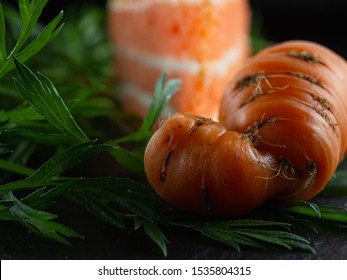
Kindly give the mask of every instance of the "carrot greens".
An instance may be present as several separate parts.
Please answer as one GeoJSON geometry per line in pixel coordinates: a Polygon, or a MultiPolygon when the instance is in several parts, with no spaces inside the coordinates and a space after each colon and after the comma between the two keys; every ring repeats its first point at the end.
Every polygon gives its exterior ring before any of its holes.
{"type": "Polygon", "coordinates": [[[2,5],[0,2],[0,21],[1,25],[0,30],[0,55],[1,53],[0,62],[0,79],[15,67],[13,58],[16,57],[20,61],[24,62],[36,54],[52,40],[60,31],[63,25],[59,24],[64,12],[59,13],[34,39],[30,40],[30,38],[44,7],[47,4],[48,0],[33,0],[31,1],[28,0],[24,1],[18,1],[21,24],[21,29],[17,41],[9,53],[7,51],[6,44],[5,13],[2,5]]]}

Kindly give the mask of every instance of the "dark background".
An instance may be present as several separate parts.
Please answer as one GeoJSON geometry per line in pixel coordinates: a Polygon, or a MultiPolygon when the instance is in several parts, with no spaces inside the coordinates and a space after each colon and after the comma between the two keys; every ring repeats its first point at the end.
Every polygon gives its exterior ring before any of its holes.
{"type": "MultiPolygon", "coordinates": [[[[315,41],[324,45],[347,57],[347,34],[346,29],[347,25],[346,21],[347,13],[347,1],[335,0],[291,0],[287,1],[269,0],[249,0],[254,16],[261,25],[262,34],[269,40],[278,41],[293,39],[302,39],[315,41]],[[260,23],[258,19],[261,19],[260,23]]],[[[81,6],[91,4],[101,6],[106,6],[107,0],[65,1],[56,1],[49,1],[48,8],[51,12],[51,16],[53,16],[67,5],[74,4],[81,6]]]]}
{"type": "Polygon", "coordinates": [[[259,13],[263,20],[263,34],[268,38],[275,41],[280,41],[292,39],[302,39],[315,41],[328,47],[345,56],[347,55],[347,38],[345,34],[347,7],[347,1],[331,0],[293,0],[287,1],[265,0],[255,0],[250,2],[254,12],[259,13]]]}
{"type": "MultiPolygon", "coordinates": [[[[157,259],[163,257],[157,247],[141,232],[131,234],[120,231],[101,222],[73,204],[66,201],[66,210],[56,209],[61,220],[67,225],[78,229],[87,239],[74,241],[71,246],[64,246],[40,238],[27,232],[22,226],[2,223],[0,231],[0,253],[1,259],[157,259]],[[70,215],[73,211],[74,215],[70,215]]],[[[325,45],[347,58],[347,44],[346,23],[347,1],[330,0],[324,1],[292,0],[288,1],[264,0],[250,1],[254,17],[260,25],[261,32],[265,38],[274,42],[292,39],[302,39],[315,41],[325,45]]],[[[312,233],[305,236],[317,250],[317,255],[300,252],[292,252],[277,250],[269,252],[250,251],[248,250],[238,253],[212,241],[204,239],[192,232],[177,230],[173,233],[168,233],[169,245],[169,258],[174,259],[347,259],[347,239],[346,232],[326,231],[322,236],[312,233]]],[[[43,20],[49,20],[67,5],[76,5],[80,6],[92,4],[105,7],[107,1],[59,1],[49,1],[43,20]]],[[[326,202],[338,205],[347,206],[344,201],[339,200],[326,202]]],[[[51,211],[55,213],[55,208],[51,211]]]]}

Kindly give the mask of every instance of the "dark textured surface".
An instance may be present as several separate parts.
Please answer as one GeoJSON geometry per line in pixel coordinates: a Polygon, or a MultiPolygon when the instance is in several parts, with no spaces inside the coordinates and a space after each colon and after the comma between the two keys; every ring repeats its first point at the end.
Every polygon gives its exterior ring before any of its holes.
{"type": "MultiPolygon", "coordinates": [[[[93,259],[162,259],[161,251],[141,231],[131,233],[122,231],[101,222],[82,209],[68,201],[61,201],[55,206],[54,213],[58,213],[61,221],[75,229],[85,236],[85,239],[71,239],[71,245],[61,245],[41,238],[29,232],[23,227],[16,224],[2,223],[0,233],[0,259],[93,259]]],[[[347,259],[347,229],[343,230],[325,228],[316,233],[304,231],[300,234],[310,241],[317,253],[313,254],[299,251],[289,251],[276,248],[266,251],[255,251],[245,249],[240,253],[219,243],[207,239],[195,232],[187,230],[175,229],[167,234],[170,243],[168,249],[168,259],[277,259],[281,260],[302,259],[321,259],[330,260],[347,259]]],[[[342,206],[347,206],[346,200],[340,199],[323,199],[321,203],[342,206]]]]}
{"type": "MultiPolygon", "coordinates": [[[[64,201],[57,204],[51,209],[53,213],[57,213],[60,221],[76,230],[85,236],[85,240],[73,239],[70,246],[61,245],[41,238],[29,232],[22,226],[12,223],[1,223],[0,234],[0,259],[158,259],[163,258],[158,248],[140,231],[136,233],[123,232],[101,222],[74,204],[64,201]]],[[[263,32],[270,39],[276,41],[291,39],[302,39],[313,40],[325,44],[342,55],[347,56],[347,38],[343,29],[345,25],[345,15],[347,11],[346,1],[287,1],[291,5],[286,5],[281,1],[251,1],[255,11],[263,16],[263,32]]],[[[343,231],[328,228],[319,230],[319,233],[301,233],[304,237],[308,239],[316,250],[317,255],[301,252],[291,252],[276,249],[266,252],[245,250],[239,253],[218,243],[209,240],[194,232],[186,230],[175,230],[168,233],[169,245],[169,259],[347,259],[347,230],[343,231]]],[[[347,199],[323,199],[324,204],[336,205],[347,207],[347,199]]],[[[54,14],[63,7],[64,1],[50,1],[50,6],[54,14]]],[[[93,1],[102,5],[105,1],[93,1]]]]}

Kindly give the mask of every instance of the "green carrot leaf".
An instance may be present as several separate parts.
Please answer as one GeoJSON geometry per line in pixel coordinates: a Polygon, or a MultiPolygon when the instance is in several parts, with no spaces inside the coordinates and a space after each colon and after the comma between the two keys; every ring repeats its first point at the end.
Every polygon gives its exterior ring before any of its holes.
{"type": "Polygon", "coordinates": [[[102,221],[103,221],[119,228],[123,229],[127,228],[123,220],[120,215],[104,202],[98,198],[94,196],[89,193],[82,190],[74,190],[68,194],[68,197],[73,200],[79,204],[83,205],[87,210],[93,214],[102,221]]]}
{"type": "Polygon", "coordinates": [[[36,234],[56,241],[67,245],[70,243],[63,237],[68,237],[83,238],[80,234],[69,228],[59,223],[54,222],[50,221],[58,216],[47,212],[34,209],[26,205],[17,199],[11,192],[7,192],[6,197],[12,200],[12,205],[9,206],[9,211],[15,220],[22,224],[36,234]]]}
{"type": "Polygon", "coordinates": [[[347,171],[345,170],[338,170],[330,180],[325,188],[321,193],[321,195],[328,196],[347,196],[347,171]]]}
{"type": "Polygon", "coordinates": [[[6,31],[5,18],[2,4],[0,1],[0,69],[2,68],[5,63],[7,58],[6,41],[6,31]]]}
{"type": "Polygon", "coordinates": [[[40,16],[44,7],[47,4],[48,0],[22,0],[18,2],[19,6],[19,10],[22,21],[22,28],[16,45],[13,52],[18,54],[18,50],[20,50],[28,39],[32,32],[38,19],[40,16]]]}
{"type": "Polygon", "coordinates": [[[20,18],[21,22],[21,27],[18,39],[9,55],[7,55],[6,47],[5,28],[5,19],[2,5],[0,8],[0,79],[15,67],[14,58],[15,57],[23,63],[36,54],[54,38],[60,31],[63,25],[59,25],[63,15],[63,12],[59,13],[33,41],[28,42],[30,37],[33,33],[33,31],[42,12],[48,1],[49,0],[33,0],[31,1],[25,0],[18,1],[20,18]]]}
{"type": "Polygon", "coordinates": [[[21,189],[36,188],[42,186],[46,184],[51,184],[50,180],[55,176],[59,175],[64,171],[81,162],[93,156],[103,153],[110,153],[113,149],[112,147],[104,145],[92,145],[93,142],[88,142],[77,144],[55,155],[39,168],[34,174],[27,178],[22,180],[8,183],[0,185],[0,190],[14,190],[21,189]]]}
{"type": "Polygon", "coordinates": [[[282,247],[290,250],[297,249],[312,252],[313,254],[314,250],[307,240],[298,235],[287,231],[280,230],[277,228],[287,227],[291,224],[276,221],[258,220],[252,220],[237,219],[235,220],[200,222],[173,222],[172,224],[177,226],[190,228],[198,231],[207,237],[225,244],[240,252],[242,247],[249,247],[266,250],[268,244],[269,245],[282,247]]]}
{"type": "Polygon", "coordinates": [[[137,218],[135,221],[135,229],[139,229],[142,225],[143,226],[144,230],[147,235],[161,250],[164,256],[167,257],[167,245],[168,241],[166,237],[163,232],[158,225],[154,223],[147,220],[137,218]]]}
{"type": "Polygon", "coordinates": [[[25,166],[20,165],[8,160],[4,160],[0,159],[0,170],[9,171],[9,172],[21,175],[28,176],[32,175],[35,171],[25,166]]]}
{"type": "Polygon", "coordinates": [[[61,11],[43,30],[28,46],[19,52],[16,56],[17,59],[23,63],[36,54],[42,49],[53,39],[58,35],[63,27],[63,24],[62,24],[58,26],[58,25],[61,20],[63,16],[63,11],[61,11]]]}
{"type": "Polygon", "coordinates": [[[157,210],[159,209],[165,209],[167,206],[161,199],[141,184],[131,179],[106,177],[98,177],[100,178],[81,179],[68,182],[64,185],[56,188],[68,186],[71,194],[77,191],[90,194],[98,200],[113,204],[123,209],[124,214],[129,214],[137,216],[150,221],[162,224],[166,226],[168,225],[167,218],[163,212],[157,210]]]}
{"type": "Polygon", "coordinates": [[[179,89],[181,81],[176,79],[171,79],[166,82],[167,74],[163,73],[157,81],[153,97],[150,106],[146,115],[142,123],[140,128],[135,132],[130,134],[123,137],[118,138],[109,142],[110,144],[117,145],[121,143],[128,142],[145,142],[151,137],[152,133],[151,129],[165,108],[172,97],[179,89]]]}
{"type": "Polygon", "coordinates": [[[139,153],[131,152],[119,146],[116,146],[114,150],[113,149],[112,154],[119,164],[137,176],[143,178],[145,178],[144,168],[143,161],[143,153],[139,153]]]}
{"type": "Polygon", "coordinates": [[[23,96],[27,100],[28,100],[32,107],[48,121],[65,135],[74,139],[76,143],[88,141],[88,138],[75,121],[70,113],[63,100],[51,81],[45,76],[39,73],[36,75],[27,67],[16,59],[15,61],[16,67],[20,77],[22,80],[22,84],[15,78],[15,84],[17,89],[23,96]]]}
{"type": "Polygon", "coordinates": [[[164,73],[158,80],[156,84],[153,98],[145,118],[140,128],[140,131],[149,131],[157,121],[160,115],[163,111],[174,94],[179,90],[180,84],[180,80],[171,79],[166,82],[167,74],[164,73]]]}
{"type": "Polygon", "coordinates": [[[156,122],[171,98],[179,89],[180,81],[174,79],[166,81],[167,74],[163,74],[157,81],[153,98],[145,118],[142,123],[142,124],[138,130],[125,136],[109,141],[108,144],[117,146],[117,147],[112,154],[119,163],[128,170],[140,177],[145,177],[143,163],[143,151],[140,155],[136,153],[128,151],[120,147],[120,144],[128,142],[136,142],[146,144],[148,140],[153,134],[152,128],[155,122],[156,122]]]}
{"type": "Polygon", "coordinates": [[[279,210],[288,213],[316,220],[317,223],[319,221],[332,222],[335,224],[347,224],[347,208],[334,206],[322,205],[317,205],[313,209],[310,204],[303,202],[292,202],[291,204],[284,206],[280,207],[279,210]],[[317,209],[319,210],[319,214],[317,213],[317,209]]]}
{"type": "Polygon", "coordinates": [[[69,135],[40,132],[35,131],[26,129],[10,129],[5,131],[7,133],[12,133],[19,136],[24,138],[29,139],[35,142],[47,145],[54,145],[52,146],[61,145],[68,145],[74,142],[74,139],[68,136],[69,135]]]}

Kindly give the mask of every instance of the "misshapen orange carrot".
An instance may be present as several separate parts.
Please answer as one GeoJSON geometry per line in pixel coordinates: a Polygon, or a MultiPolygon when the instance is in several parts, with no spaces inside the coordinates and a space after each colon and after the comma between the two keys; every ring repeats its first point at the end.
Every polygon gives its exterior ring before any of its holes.
{"type": "Polygon", "coordinates": [[[220,216],[234,217],[244,214],[257,207],[270,198],[307,200],[318,194],[325,186],[346,153],[347,141],[347,65],[343,58],[324,47],[315,43],[302,41],[290,41],[265,49],[252,58],[229,85],[222,100],[219,123],[198,116],[186,114],[176,114],[166,121],[156,132],[148,144],[145,154],[145,170],[149,181],[160,196],[173,205],[190,212],[220,216]]]}

